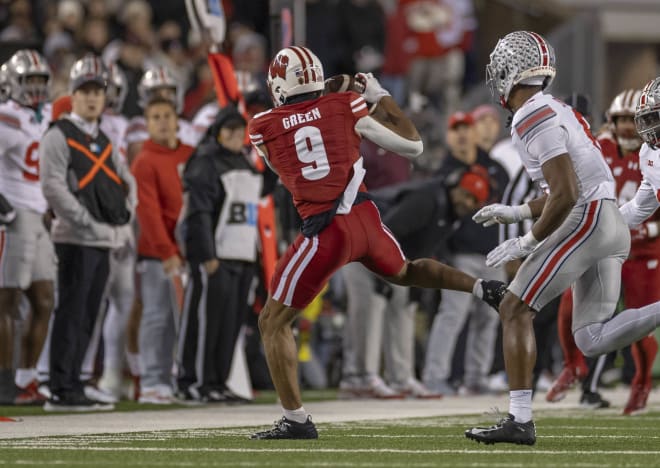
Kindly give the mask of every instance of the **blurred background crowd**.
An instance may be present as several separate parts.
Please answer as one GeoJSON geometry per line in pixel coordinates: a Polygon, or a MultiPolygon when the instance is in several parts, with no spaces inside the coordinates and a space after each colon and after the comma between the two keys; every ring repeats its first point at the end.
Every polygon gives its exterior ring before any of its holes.
{"type": "MultiPolygon", "coordinates": [[[[594,133],[617,141],[617,137],[635,138],[617,131],[615,118],[634,112],[634,105],[623,106],[620,114],[612,113],[613,99],[626,89],[637,89],[658,74],[660,33],[650,31],[644,18],[660,14],[654,2],[589,2],[501,0],[307,0],[304,4],[304,42],[323,61],[326,78],[340,73],[373,72],[413,119],[424,139],[425,153],[412,163],[365,140],[362,149],[367,170],[366,185],[373,191],[385,216],[404,223],[396,215],[411,194],[445,207],[444,215],[428,220],[442,227],[430,253],[478,277],[511,279],[515,266],[496,272],[484,267],[485,254],[515,231],[479,228],[469,217],[479,207],[492,202],[523,203],[537,194],[520,169],[520,163],[509,141],[505,110],[495,106],[483,85],[485,64],[498,37],[517,29],[530,29],[546,35],[558,52],[558,78],[552,92],[591,120],[594,133]]],[[[458,394],[462,396],[506,391],[497,313],[465,297],[389,286],[357,264],[342,269],[297,323],[301,378],[307,388],[338,388],[340,398],[434,398],[458,394]]],[[[272,20],[281,14],[271,8],[281,2],[262,0],[222,0],[227,20],[227,37],[222,45],[191,27],[183,0],[0,0],[0,62],[6,62],[18,49],[34,49],[42,53],[51,70],[50,95],[53,101],[70,93],[69,72],[75,61],[89,53],[99,56],[107,67],[116,66],[125,77],[122,102],[116,112],[132,122],[145,111],[139,85],[149,70],[166,69],[174,81],[175,95],[180,96],[179,122],[192,121],[192,146],[202,138],[219,110],[209,54],[222,51],[250,84],[241,89],[258,111],[270,107],[265,77],[271,55],[281,47],[272,20]]],[[[251,390],[272,388],[259,342],[256,316],[265,291],[263,284],[243,300],[251,305],[250,312],[236,311],[245,326],[238,345],[229,398],[242,403],[251,398],[251,390]]],[[[557,332],[557,302],[536,321],[539,352],[537,391],[550,391],[565,362],[557,332]]],[[[139,383],[132,393],[124,388],[124,373],[134,382],[140,373],[140,365],[122,364],[119,376],[106,376],[101,343],[87,382],[99,392],[91,394],[110,401],[139,394],[139,383]]],[[[284,188],[278,187],[274,194],[278,251],[282,253],[300,226],[284,188]]],[[[632,382],[636,363],[627,351],[622,358],[612,358],[602,368],[604,383],[632,382]]],[[[178,394],[175,363],[169,392],[142,400],[146,403],[168,403],[196,396],[178,394]]],[[[137,346],[139,318],[121,326],[130,350],[127,356],[146,352],[137,346]]],[[[114,145],[126,149],[129,166],[140,156],[123,134],[114,145]]],[[[170,347],[156,351],[175,356],[177,343],[170,341],[170,347]]],[[[599,397],[584,402],[593,408],[606,405],[599,397]]],[[[401,241],[414,252],[416,238],[401,241]]],[[[586,376],[574,375],[567,386],[586,376]]],[[[34,378],[47,384],[47,374],[34,378]]],[[[597,394],[597,386],[584,391],[597,394]]],[[[14,402],[12,393],[3,402],[14,402]]],[[[15,361],[22,347],[17,343],[15,361]]],[[[23,329],[17,324],[17,340],[23,329]]]]}

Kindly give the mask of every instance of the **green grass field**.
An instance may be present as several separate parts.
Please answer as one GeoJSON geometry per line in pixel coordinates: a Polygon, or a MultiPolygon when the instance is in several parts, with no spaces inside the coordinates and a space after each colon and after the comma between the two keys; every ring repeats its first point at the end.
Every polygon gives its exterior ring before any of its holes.
{"type": "MultiPolygon", "coordinates": [[[[231,428],[47,437],[27,439],[0,440],[0,466],[78,466],[203,467],[283,466],[300,467],[391,467],[398,466],[415,467],[458,466],[481,467],[533,467],[548,466],[587,467],[660,466],[660,413],[654,412],[634,417],[623,417],[610,412],[596,412],[585,410],[561,410],[536,412],[538,440],[534,447],[507,445],[485,446],[466,439],[462,432],[473,424],[492,423],[495,417],[483,416],[442,417],[343,423],[319,423],[320,440],[316,441],[251,441],[248,436],[256,427],[231,428]]],[[[11,422],[0,426],[0,431],[10,430],[11,422]]]]}

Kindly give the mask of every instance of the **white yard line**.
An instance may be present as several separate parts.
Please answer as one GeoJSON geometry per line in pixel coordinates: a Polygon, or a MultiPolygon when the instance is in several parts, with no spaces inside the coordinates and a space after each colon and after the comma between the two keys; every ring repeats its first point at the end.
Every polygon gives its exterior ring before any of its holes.
{"type": "MultiPolygon", "coordinates": [[[[106,412],[86,414],[35,416],[24,416],[20,422],[0,422],[0,439],[10,439],[91,434],[145,432],[189,429],[228,428],[262,425],[267,426],[282,415],[279,405],[260,405],[252,404],[241,406],[209,406],[186,409],[128,412],[106,412]]],[[[339,423],[351,421],[395,420],[407,418],[482,414],[493,407],[499,407],[501,411],[506,412],[509,399],[505,396],[454,397],[437,400],[370,400],[332,401],[309,403],[305,405],[317,423],[339,423]]],[[[578,391],[572,391],[563,402],[547,403],[542,393],[538,395],[534,403],[535,410],[546,416],[569,414],[575,415],[579,397],[578,391]]],[[[629,396],[626,389],[604,391],[604,397],[610,399],[614,408],[597,411],[606,419],[618,417],[629,396]]],[[[651,405],[660,410],[659,392],[653,392],[650,397],[651,405]]],[[[490,415],[483,420],[495,419],[490,415]]],[[[399,421],[404,426],[407,421],[399,421]]]]}

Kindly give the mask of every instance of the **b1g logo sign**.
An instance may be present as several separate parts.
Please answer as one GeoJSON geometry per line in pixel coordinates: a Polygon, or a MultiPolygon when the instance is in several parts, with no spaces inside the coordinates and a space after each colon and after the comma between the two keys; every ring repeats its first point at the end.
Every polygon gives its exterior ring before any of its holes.
{"type": "Polygon", "coordinates": [[[229,216],[227,224],[246,224],[254,227],[257,223],[257,217],[258,207],[256,203],[233,202],[229,207],[229,216]]]}

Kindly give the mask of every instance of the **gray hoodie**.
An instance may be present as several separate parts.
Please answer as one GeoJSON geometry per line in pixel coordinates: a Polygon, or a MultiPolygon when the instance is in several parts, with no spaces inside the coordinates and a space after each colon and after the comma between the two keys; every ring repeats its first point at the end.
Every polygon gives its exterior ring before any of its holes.
{"type": "MultiPolygon", "coordinates": [[[[40,177],[43,194],[56,215],[50,234],[54,242],[115,249],[123,245],[122,226],[115,226],[95,220],[85,206],[81,204],[73,193],[67,181],[68,169],[71,161],[70,152],[64,133],[57,126],[52,126],[44,135],[39,146],[40,164],[40,177]]],[[[129,193],[127,200],[127,206],[133,217],[137,201],[137,191],[135,181],[126,164],[114,146],[111,157],[119,177],[129,185],[129,193]]],[[[88,123],[73,113],[62,116],[71,121],[83,131],[93,137],[97,136],[99,130],[98,123],[88,123]]]]}

